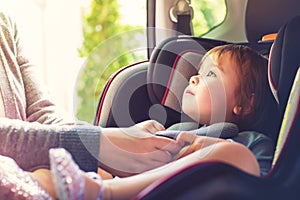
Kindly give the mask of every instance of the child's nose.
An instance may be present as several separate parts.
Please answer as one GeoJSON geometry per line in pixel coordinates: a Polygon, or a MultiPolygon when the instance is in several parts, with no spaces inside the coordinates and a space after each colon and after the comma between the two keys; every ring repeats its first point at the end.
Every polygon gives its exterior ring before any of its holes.
{"type": "Polygon", "coordinates": [[[200,75],[196,75],[191,77],[189,82],[190,82],[191,85],[197,85],[200,81],[200,75]]]}

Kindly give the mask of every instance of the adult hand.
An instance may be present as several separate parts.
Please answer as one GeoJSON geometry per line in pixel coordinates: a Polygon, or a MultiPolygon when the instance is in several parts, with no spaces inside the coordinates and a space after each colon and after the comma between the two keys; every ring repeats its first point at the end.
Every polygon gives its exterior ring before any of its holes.
{"type": "Polygon", "coordinates": [[[176,154],[180,149],[183,145],[180,145],[174,140],[164,137],[158,136],[142,131],[137,127],[133,126],[128,128],[103,128],[102,131],[100,141],[100,151],[99,155],[100,159],[100,166],[108,171],[113,174],[119,176],[127,176],[140,173],[163,165],[171,161],[172,159],[172,154],[176,154]]]}
{"type": "Polygon", "coordinates": [[[154,120],[147,120],[136,124],[135,127],[139,128],[143,131],[153,134],[154,134],[159,131],[164,131],[165,129],[165,127],[161,124],[158,122],[154,120]]]}

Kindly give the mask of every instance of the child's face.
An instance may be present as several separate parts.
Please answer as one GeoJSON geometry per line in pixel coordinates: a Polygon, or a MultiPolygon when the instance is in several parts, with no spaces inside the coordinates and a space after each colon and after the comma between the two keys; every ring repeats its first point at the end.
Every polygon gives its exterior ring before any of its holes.
{"type": "Polygon", "coordinates": [[[235,122],[235,118],[233,112],[234,107],[237,106],[236,90],[239,85],[239,81],[236,70],[237,68],[236,63],[232,59],[230,53],[224,53],[219,60],[218,64],[216,61],[213,54],[209,56],[203,61],[198,74],[190,78],[189,84],[184,92],[182,102],[182,111],[201,124],[210,124],[218,122],[235,122]]]}

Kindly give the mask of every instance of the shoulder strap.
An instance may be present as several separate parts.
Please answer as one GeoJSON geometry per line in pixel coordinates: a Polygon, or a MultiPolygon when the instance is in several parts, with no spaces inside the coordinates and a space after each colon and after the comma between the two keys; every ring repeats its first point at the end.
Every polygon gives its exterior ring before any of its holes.
{"type": "Polygon", "coordinates": [[[193,34],[191,20],[193,16],[193,10],[190,4],[190,1],[188,0],[178,0],[175,6],[170,9],[170,16],[171,20],[175,23],[177,23],[177,29],[178,35],[191,35],[193,34]]]}
{"type": "MultiPolygon", "coordinates": [[[[209,126],[202,126],[201,128],[193,129],[195,128],[195,124],[191,123],[183,123],[183,127],[182,127],[181,128],[181,130],[177,130],[171,129],[173,130],[168,129],[164,131],[160,131],[156,133],[156,135],[168,137],[174,139],[176,139],[180,132],[184,131],[188,131],[196,135],[201,136],[207,136],[212,137],[221,138],[225,139],[237,136],[239,132],[239,130],[236,124],[225,122],[219,122],[221,123],[216,123],[209,126]],[[190,125],[190,129],[189,130],[186,125],[190,125]],[[188,129],[185,130],[182,129],[184,127],[188,129]]],[[[177,128],[181,125],[176,125],[177,128]]]]}

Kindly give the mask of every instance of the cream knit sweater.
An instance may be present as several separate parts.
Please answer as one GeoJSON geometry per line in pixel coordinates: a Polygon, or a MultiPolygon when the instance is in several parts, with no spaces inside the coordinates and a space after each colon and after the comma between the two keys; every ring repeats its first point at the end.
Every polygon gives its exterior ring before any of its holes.
{"type": "Polygon", "coordinates": [[[24,55],[21,42],[17,28],[14,22],[5,13],[0,13],[0,86],[5,114],[5,118],[0,118],[0,154],[14,158],[21,167],[26,170],[33,170],[40,167],[49,167],[48,149],[54,147],[63,147],[70,151],[76,161],[83,170],[96,170],[97,166],[97,160],[99,149],[100,127],[96,127],[88,125],[75,125],[74,123],[68,124],[58,115],[55,106],[44,93],[40,83],[35,75],[35,68],[24,55]]]}

